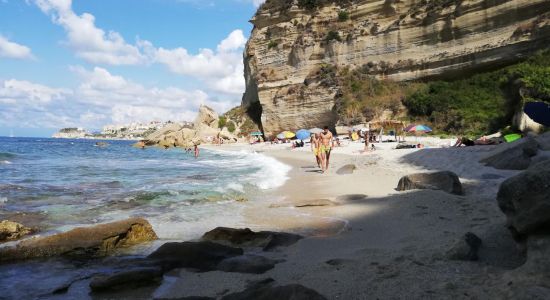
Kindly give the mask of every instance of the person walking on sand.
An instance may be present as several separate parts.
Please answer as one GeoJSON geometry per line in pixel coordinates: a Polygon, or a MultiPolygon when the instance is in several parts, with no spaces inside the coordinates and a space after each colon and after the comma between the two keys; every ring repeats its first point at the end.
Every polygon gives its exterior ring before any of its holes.
{"type": "Polygon", "coordinates": [[[318,134],[311,134],[310,142],[311,146],[311,149],[316,159],[317,164],[320,169],[321,166],[321,162],[319,150],[320,143],[318,134]]]}
{"type": "Polygon", "coordinates": [[[194,154],[195,158],[198,158],[200,153],[200,151],[197,145],[195,143],[194,148],[194,154]]]}
{"type": "Polygon", "coordinates": [[[329,131],[328,126],[325,126],[323,130],[320,135],[320,145],[319,150],[321,153],[322,158],[321,156],[322,171],[325,172],[328,170],[332,145],[333,134],[329,131]]]}

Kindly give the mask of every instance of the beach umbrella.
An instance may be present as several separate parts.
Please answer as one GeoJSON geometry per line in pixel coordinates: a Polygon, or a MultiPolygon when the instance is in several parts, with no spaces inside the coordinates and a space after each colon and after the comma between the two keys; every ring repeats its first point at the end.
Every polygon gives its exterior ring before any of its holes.
{"type": "Polygon", "coordinates": [[[421,133],[432,132],[432,129],[429,127],[425,125],[410,125],[405,128],[406,133],[407,132],[416,133],[421,133]]]}
{"type": "Polygon", "coordinates": [[[294,137],[295,137],[295,133],[294,133],[290,131],[282,131],[284,132],[280,133],[284,135],[284,138],[289,139],[290,139],[294,137]]]}
{"type": "Polygon", "coordinates": [[[301,129],[296,132],[296,138],[301,140],[308,139],[310,137],[311,133],[309,130],[303,129],[301,129]]]}
{"type": "Polygon", "coordinates": [[[257,132],[253,132],[249,135],[254,136],[262,136],[263,135],[262,132],[256,131],[257,132]]]}
{"type": "Polygon", "coordinates": [[[543,102],[527,102],[524,107],[524,112],[534,121],[540,124],[545,126],[550,127],[550,104],[543,102]]]}
{"type": "Polygon", "coordinates": [[[315,134],[317,134],[323,132],[323,129],[319,128],[313,128],[308,130],[310,131],[308,132],[315,134]]]}

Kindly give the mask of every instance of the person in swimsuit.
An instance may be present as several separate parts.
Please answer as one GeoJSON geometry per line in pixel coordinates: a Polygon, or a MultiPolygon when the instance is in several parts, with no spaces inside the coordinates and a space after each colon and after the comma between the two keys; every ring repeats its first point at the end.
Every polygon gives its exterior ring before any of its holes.
{"type": "Polygon", "coordinates": [[[311,149],[316,159],[316,160],[318,167],[321,167],[321,162],[319,150],[319,138],[318,134],[311,134],[310,143],[311,145],[311,149]]]}
{"type": "Polygon", "coordinates": [[[333,136],[331,132],[329,131],[328,126],[325,126],[323,132],[321,132],[320,137],[320,145],[319,150],[321,153],[321,167],[323,172],[324,172],[328,169],[330,160],[330,156],[333,136]]]}

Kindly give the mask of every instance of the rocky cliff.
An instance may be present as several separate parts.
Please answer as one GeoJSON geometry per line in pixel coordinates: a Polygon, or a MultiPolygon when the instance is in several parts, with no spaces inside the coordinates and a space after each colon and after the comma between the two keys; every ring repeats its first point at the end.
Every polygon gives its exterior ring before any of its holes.
{"type": "Polygon", "coordinates": [[[334,107],[340,88],[331,71],[335,68],[361,69],[363,73],[383,79],[398,81],[432,78],[455,78],[513,63],[538,50],[548,47],[550,40],[550,0],[342,0],[338,1],[320,0],[268,0],[251,20],[254,26],[244,54],[246,89],[242,104],[263,128],[265,132],[277,132],[281,130],[316,127],[325,125],[334,126],[338,120],[334,107]]]}

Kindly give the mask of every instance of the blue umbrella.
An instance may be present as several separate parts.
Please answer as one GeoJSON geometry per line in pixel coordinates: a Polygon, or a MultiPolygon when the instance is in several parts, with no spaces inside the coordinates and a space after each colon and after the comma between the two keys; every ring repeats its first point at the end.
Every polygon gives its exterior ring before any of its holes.
{"type": "Polygon", "coordinates": [[[545,126],[550,127],[550,104],[542,102],[527,102],[524,107],[524,112],[534,121],[545,126]]]}
{"type": "Polygon", "coordinates": [[[309,138],[311,134],[309,130],[303,129],[301,129],[296,132],[296,138],[300,140],[303,140],[309,138]]]}

